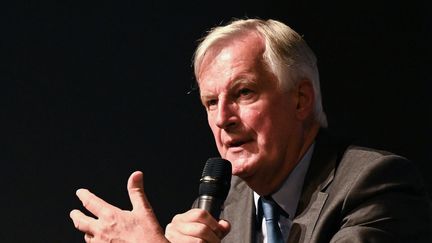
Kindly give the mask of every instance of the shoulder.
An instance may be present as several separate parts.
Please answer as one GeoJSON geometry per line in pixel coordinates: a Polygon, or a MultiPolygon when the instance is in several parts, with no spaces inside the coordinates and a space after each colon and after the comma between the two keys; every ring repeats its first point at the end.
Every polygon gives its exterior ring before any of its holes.
{"type": "Polygon", "coordinates": [[[410,161],[404,157],[397,155],[387,151],[380,150],[354,145],[349,145],[343,154],[337,167],[337,171],[340,171],[354,173],[359,173],[366,170],[373,170],[383,168],[389,169],[396,169],[399,167],[407,167],[415,169],[415,165],[410,161]],[[398,166],[395,168],[393,166],[398,166]]]}
{"type": "Polygon", "coordinates": [[[407,180],[415,180],[411,182],[422,184],[421,177],[416,165],[416,164],[404,157],[387,151],[380,150],[354,145],[352,145],[347,147],[341,158],[341,159],[336,169],[336,174],[346,178],[348,174],[354,176],[348,179],[353,180],[359,177],[363,177],[372,178],[378,176],[384,176],[379,179],[388,179],[395,178],[407,180]]]}
{"type": "MultiPolygon", "coordinates": [[[[347,147],[336,169],[333,184],[326,190],[329,194],[328,209],[337,211],[340,217],[341,232],[356,232],[360,235],[369,236],[374,235],[370,232],[365,234],[358,233],[365,229],[376,229],[404,242],[421,242],[425,239],[430,239],[430,228],[432,223],[430,202],[421,176],[415,164],[404,157],[385,151],[352,145],[347,147]]],[[[338,237],[344,234],[340,233],[338,237]]]]}
{"type": "Polygon", "coordinates": [[[358,160],[365,161],[363,160],[372,161],[378,160],[383,158],[394,159],[400,159],[408,161],[407,160],[407,159],[403,157],[387,151],[375,149],[363,146],[355,145],[356,144],[348,146],[343,155],[343,159],[348,160],[358,160]]]}
{"type": "Polygon", "coordinates": [[[402,156],[386,151],[369,148],[355,145],[352,145],[347,147],[337,167],[336,168],[334,182],[337,185],[344,185],[347,190],[359,192],[358,190],[370,187],[374,190],[383,190],[385,187],[387,190],[404,188],[421,194],[425,193],[424,183],[415,163],[402,156]]]}

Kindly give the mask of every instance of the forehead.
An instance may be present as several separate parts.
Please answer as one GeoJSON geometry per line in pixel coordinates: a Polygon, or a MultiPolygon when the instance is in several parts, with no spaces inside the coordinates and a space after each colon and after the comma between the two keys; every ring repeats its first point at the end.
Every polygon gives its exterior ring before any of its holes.
{"type": "Polygon", "coordinates": [[[197,76],[198,83],[200,87],[205,84],[222,81],[220,80],[234,79],[239,75],[245,75],[259,72],[264,69],[263,54],[265,50],[264,42],[261,36],[253,31],[227,40],[223,40],[211,46],[204,56],[201,63],[199,72],[197,76]]]}

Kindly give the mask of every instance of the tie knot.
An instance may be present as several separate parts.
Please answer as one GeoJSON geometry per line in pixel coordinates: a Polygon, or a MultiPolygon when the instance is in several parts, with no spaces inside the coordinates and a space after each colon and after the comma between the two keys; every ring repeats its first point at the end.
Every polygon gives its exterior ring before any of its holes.
{"type": "Polygon", "coordinates": [[[275,201],[270,197],[260,197],[261,205],[263,212],[264,217],[266,220],[267,221],[273,220],[277,222],[279,219],[280,211],[279,207],[275,201]]]}
{"type": "Polygon", "coordinates": [[[261,219],[262,221],[262,216],[264,216],[266,224],[267,242],[272,243],[282,243],[283,241],[283,237],[280,229],[278,223],[280,214],[282,213],[283,215],[283,211],[271,197],[260,197],[258,203],[260,206],[261,211],[262,209],[261,219]]]}

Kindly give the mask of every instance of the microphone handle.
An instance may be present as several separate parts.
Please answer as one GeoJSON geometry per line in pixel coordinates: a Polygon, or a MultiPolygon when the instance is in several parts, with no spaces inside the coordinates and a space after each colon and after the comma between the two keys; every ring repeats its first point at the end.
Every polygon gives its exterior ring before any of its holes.
{"type": "Polygon", "coordinates": [[[194,208],[198,208],[203,209],[209,212],[215,219],[219,219],[220,214],[221,212],[221,208],[224,201],[218,198],[211,196],[206,195],[202,195],[198,197],[196,207],[194,208]]]}

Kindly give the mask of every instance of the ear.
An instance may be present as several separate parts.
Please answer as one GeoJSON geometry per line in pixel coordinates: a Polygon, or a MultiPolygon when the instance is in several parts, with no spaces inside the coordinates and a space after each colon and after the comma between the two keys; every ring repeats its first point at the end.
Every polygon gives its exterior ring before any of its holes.
{"type": "Polygon", "coordinates": [[[309,79],[302,79],[297,85],[295,90],[296,92],[297,98],[296,115],[299,120],[305,120],[312,116],[313,114],[315,99],[315,94],[312,83],[309,79]]]}

